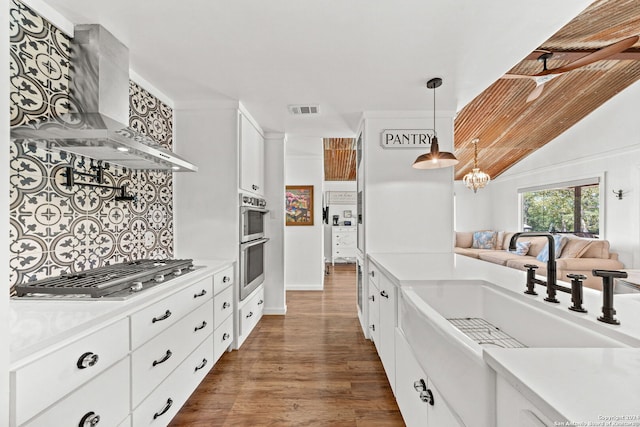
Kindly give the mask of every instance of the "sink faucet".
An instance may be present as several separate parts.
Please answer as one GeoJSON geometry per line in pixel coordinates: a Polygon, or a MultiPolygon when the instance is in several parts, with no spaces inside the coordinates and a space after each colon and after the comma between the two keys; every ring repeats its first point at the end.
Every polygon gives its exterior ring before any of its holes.
{"type": "MultiPolygon", "coordinates": [[[[516,243],[519,237],[523,236],[538,237],[546,237],[548,240],[548,250],[547,273],[547,278],[546,282],[535,279],[532,282],[547,286],[547,296],[544,301],[559,303],[556,297],[556,291],[571,292],[571,289],[557,285],[557,276],[555,253],[555,242],[552,234],[541,232],[518,232],[513,235],[509,244],[509,250],[513,252],[516,248],[516,243]]],[[[532,288],[533,285],[528,283],[528,288],[532,288]]]]}

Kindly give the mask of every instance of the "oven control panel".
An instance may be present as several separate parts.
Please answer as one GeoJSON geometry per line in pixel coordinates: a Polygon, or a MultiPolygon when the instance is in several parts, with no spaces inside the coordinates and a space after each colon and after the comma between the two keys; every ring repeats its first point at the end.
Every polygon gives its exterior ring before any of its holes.
{"type": "Polygon", "coordinates": [[[240,197],[240,206],[247,206],[263,208],[266,207],[266,200],[258,197],[250,196],[252,195],[241,194],[240,197]]]}

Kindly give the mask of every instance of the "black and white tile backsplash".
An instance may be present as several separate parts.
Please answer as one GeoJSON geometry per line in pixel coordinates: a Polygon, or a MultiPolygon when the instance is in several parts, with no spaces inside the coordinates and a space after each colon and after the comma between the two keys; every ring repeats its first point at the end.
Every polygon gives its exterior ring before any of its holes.
{"type": "MultiPolygon", "coordinates": [[[[135,201],[114,201],[115,190],[74,185],[71,189],[63,184],[65,167],[71,165],[78,171],[91,173],[97,162],[58,151],[48,151],[30,144],[12,142],[10,156],[10,223],[11,285],[56,275],[64,271],[78,271],[108,264],[143,258],[164,258],[173,256],[173,185],[171,172],[131,171],[112,166],[104,173],[105,184],[113,186],[127,185],[127,192],[137,197],[135,201]]],[[[11,125],[15,126],[65,113],[69,110],[69,38],[59,30],[18,1],[14,0],[10,4],[11,28],[10,60],[11,87],[10,91],[11,125]]],[[[130,126],[168,148],[172,148],[173,114],[170,108],[134,82],[130,82],[130,126]]]]}

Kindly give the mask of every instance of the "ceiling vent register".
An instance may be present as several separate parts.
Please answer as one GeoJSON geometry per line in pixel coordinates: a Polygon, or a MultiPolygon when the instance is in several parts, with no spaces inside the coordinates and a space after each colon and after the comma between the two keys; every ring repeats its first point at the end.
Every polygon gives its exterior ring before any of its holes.
{"type": "Polygon", "coordinates": [[[314,115],[319,114],[319,105],[289,105],[288,107],[291,114],[296,115],[314,115]]]}

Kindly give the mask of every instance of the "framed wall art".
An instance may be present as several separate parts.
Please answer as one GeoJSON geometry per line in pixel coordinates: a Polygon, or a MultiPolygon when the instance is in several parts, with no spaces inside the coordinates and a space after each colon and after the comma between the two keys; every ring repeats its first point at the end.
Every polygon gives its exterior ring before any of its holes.
{"type": "Polygon", "coordinates": [[[313,186],[286,186],[285,203],[286,201],[286,226],[310,226],[314,225],[313,198],[313,186]]]}

